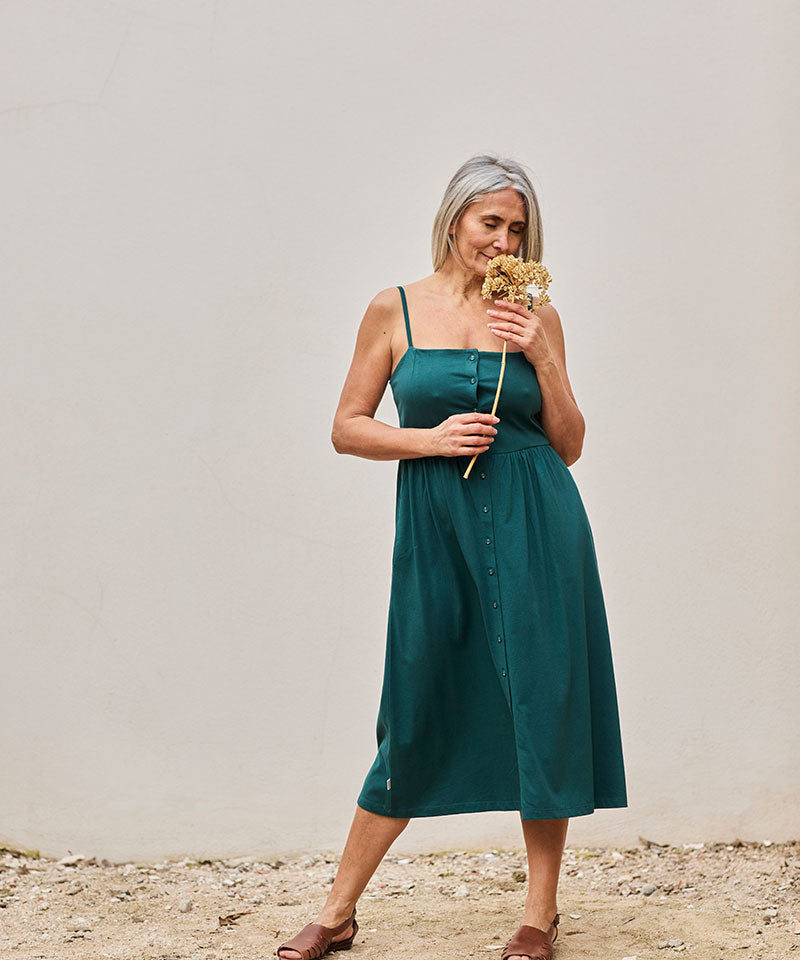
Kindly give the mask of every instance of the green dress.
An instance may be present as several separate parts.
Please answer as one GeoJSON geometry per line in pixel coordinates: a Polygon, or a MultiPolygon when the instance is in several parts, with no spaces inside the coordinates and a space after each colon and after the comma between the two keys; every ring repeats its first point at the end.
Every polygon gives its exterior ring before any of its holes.
{"type": "MultiPolygon", "coordinates": [[[[568,467],[550,444],[538,417],[542,400],[536,372],[522,352],[508,353],[496,415],[500,417],[494,442],[477,459],[467,480],[462,477],[472,457],[428,456],[397,461],[395,532],[383,682],[377,721],[377,754],[356,801],[362,808],[388,817],[421,817],[490,810],[519,810],[523,819],[563,818],[591,814],[594,809],[628,806],[612,654],[592,532],[579,492],[568,467]]],[[[456,412],[491,411],[501,364],[501,352],[468,348],[422,349],[413,347],[405,291],[400,287],[409,346],[389,379],[401,427],[432,428],[456,412]]]]}

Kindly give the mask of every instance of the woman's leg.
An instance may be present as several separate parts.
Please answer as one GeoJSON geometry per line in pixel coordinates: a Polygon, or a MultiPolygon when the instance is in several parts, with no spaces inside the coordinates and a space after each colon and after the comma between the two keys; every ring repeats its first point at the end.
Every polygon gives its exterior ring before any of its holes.
{"type": "MultiPolygon", "coordinates": [[[[313,922],[333,928],[348,918],[361,894],[391,845],[409,822],[410,818],[394,818],[372,813],[357,805],[355,814],[334,881],[323,909],[313,922]]],[[[281,951],[280,956],[286,960],[295,960],[300,957],[299,952],[286,949],[281,951]]],[[[334,940],[347,939],[352,933],[352,923],[344,932],[336,936],[334,940]]]]}
{"type": "MultiPolygon", "coordinates": [[[[524,819],[522,824],[527,853],[529,885],[522,922],[548,932],[557,911],[557,890],[563,851],[566,837],[569,818],[544,820],[524,819]]],[[[509,960],[519,960],[512,956],[509,960]]]]}

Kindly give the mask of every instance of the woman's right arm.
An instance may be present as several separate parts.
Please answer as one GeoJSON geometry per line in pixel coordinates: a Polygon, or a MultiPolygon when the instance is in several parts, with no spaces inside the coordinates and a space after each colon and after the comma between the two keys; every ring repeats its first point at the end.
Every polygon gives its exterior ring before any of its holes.
{"type": "Polygon", "coordinates": [[[331,439],[336,452],[376,460],[417,458],[431,455],[431,430],[426,428],[407,428],[395,427],[373,418],[385,391],[392,371],[391,339],[395,314],[394,297],[398,295],[396,288],[388,288],[375,296],[368,306],[359,328],[353,358],[344,384],[332,428],[331,439]]]}
{"type": "Polygon", "coordinates": [[[361,323],[350,369],[346,378],[332,427],[331,439],[336,452],[376,460],[410,459],[431,456],[469,456],[487,451],[494,438],[498,418],[490,414],[474,412],[453,414],[437,426],[430,428],[395,427],[373,418],[392,373],[391,338],[397,319],[398,293],[396,288],[387,288],[379,293],[369,304],[361,323]]]}

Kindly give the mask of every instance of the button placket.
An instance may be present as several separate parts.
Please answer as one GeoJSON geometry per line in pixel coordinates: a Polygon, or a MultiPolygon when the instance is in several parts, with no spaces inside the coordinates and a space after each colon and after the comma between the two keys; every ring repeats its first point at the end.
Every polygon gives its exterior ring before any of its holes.
{"type": "Polygon", "coordinates": [[[506,695],[510,704],[510,690],[508,677],[509,667],[507,656],[507,645],[503,643],[504,631],[500,601],[499,580],[497,573],[497,559],[495,550],[492,509],[491,482],[484,469],[478,476],[481,481],[479,505],[479,516],[486,526],[484,538],[485,559],[484,574],[486,578],[486,584],[490,591],[491,601],[491,609],[487,615],[497,642],[492,645],[493,656],[506,687],[506,695]]]}
{"type": "MultiPolygon", "coordinates": [[[[469,352],[466,359],[468,364],[474,363],[476,359],[476,354],[473,352],[469,352]]],[[[477,386],[475,386],[475,390],[474,401],[475,405],[472,412],[477,412],[478,409],[477,404],[477,386]]],[[[470,378],[470,382],[473,386],[477,384],[477,378],[474,374],[470,378]]]]}

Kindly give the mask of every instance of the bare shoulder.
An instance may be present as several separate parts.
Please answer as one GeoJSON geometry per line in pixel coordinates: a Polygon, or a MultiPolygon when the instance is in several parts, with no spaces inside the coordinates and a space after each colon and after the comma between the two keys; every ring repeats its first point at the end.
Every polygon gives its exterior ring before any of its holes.
{"type": "Polygon", "coordinates": [[[393,333],[400,304],[400,293],[396,287],[389,287],[380,291],[369,301],[361,323],[359,337],[365,339],[369,342],[386,338],[390,341],[393,333]]]}
{"type": "Polygon", "coordinates": [[[554,326],[561,326],[559,314],[552,302],[540,305],[540,297],[533,297],[533,305],[536,311],[536,315],[540,317],[544,323],[554,326]]]}
{"type": "Polygon", "coordinates": [[[372,299],[369,304],[369,308],[374,308],[379,311],[393,311],[400,301],[400,292],[396,286],[392,286],[379,291],[372,299]]]}

